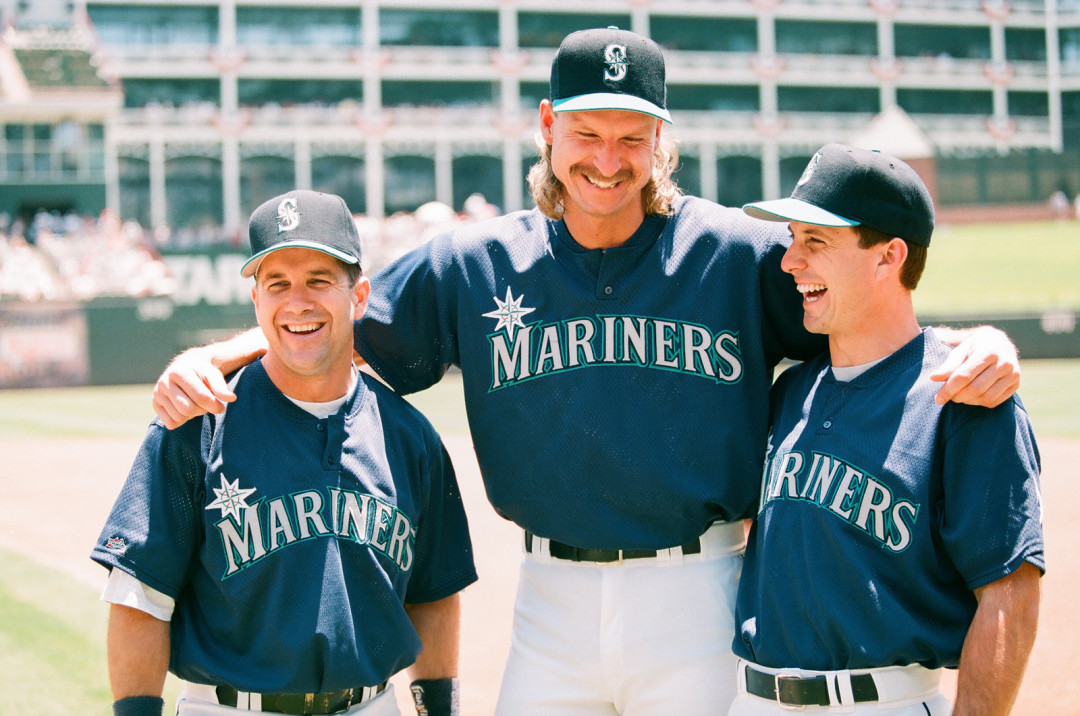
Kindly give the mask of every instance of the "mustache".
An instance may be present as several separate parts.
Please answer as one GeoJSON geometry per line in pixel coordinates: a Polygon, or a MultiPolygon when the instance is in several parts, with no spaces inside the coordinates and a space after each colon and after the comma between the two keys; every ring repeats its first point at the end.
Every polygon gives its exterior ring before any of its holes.
{"type": "Polygon", "coordinates": [[[627,169],[622,169],[611,176],[606,176],[596,171],[591,167],[584,165],[571,165],[570,172],[571,175],[579,174],[595,182],[612,183],[627,181],[632,181],[635,177],[634,171],[627,169]]]}

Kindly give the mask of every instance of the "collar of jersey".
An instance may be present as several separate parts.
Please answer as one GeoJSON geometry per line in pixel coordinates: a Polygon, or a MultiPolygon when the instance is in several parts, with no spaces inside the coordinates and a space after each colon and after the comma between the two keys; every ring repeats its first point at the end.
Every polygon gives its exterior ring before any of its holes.
{"type": "Polygon", "coordinates": [[[893,379],[897,370],[922,361],[926,350],[926,344],[928,340],[935,340],[934,334],[925,327],[918,335],[892,354],[882,359],[875,365],[850,381],[838,381],[833,374],[828,356],[825,356],[825,370],[824,381],[844,386],[859,387],[868,387],[888,379],[893,379]]]}
{"type": "MultiPolygon", "coordinates": [[[[623,251],[631,252],[636,251],[643,251],[651,248],[667,224],[668,217],[660,215],[651,215],[645,217],[643,222],[629,239],[621,245],[607,250],[608,252],[623,251]]],[[[560,243],[570,250],[576,253],[589,253],[599,250],[585,248],[575,240],[566,227],[564,220],[549,220],[560,243]]]]}

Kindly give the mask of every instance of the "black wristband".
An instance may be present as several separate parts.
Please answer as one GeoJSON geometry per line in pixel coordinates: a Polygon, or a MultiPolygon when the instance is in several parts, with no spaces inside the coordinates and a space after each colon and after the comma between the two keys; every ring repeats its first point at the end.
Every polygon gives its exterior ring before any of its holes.
{"type": "Polygon", "coordinates": [[[418,716],[460,716],[460,706],[459,683],[458,678],[444,678],[442,679],[418,680],[412,682],[410,686],[418,716]]]}
{"type": "Polygon", "coordinates": [[[112,708],[114,716],[162,716],[164,703],[163,698],[148,696],[137,696],[120,699],[113,702],[112,708]]]}

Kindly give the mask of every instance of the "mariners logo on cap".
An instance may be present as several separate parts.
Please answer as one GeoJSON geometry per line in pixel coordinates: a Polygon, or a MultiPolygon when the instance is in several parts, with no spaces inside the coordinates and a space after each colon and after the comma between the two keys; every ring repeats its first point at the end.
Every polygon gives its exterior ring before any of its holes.
{"type": "Polygon", "coordinates": [[[604,72],[604,79],[613,82],[618,82],[625,78],[627,73],[628,65],[626,58],[626,46],[621,44],[611,43],[605,49],[605,59],[608,65],[604,72]]]}
{"type": "Polygon", "coordinates": [[[277,209],[278,225],[278,234],[296,229],[299,224],[300,217],[295,198],[290,197],[283,200],[279,205],[277,209]]]}
{"type": "Polygon", "coordinates": [[[809,181],[822,157],[822,152],[818,151],[812,159],[805,169],[797,183],[796,186],[801,186],[809,181]]]}

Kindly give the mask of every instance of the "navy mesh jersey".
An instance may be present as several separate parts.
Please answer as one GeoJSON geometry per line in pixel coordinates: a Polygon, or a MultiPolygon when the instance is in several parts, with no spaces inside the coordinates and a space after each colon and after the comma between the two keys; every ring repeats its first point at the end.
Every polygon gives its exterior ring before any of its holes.
{"type": "Polygon", "coordinates": [[[686,543],[716,520],[734,520],[753,514],[766,437],[768,394],[774,366],[782,356],[805,358],[823,351],[825,342],[804,332],[799,295],[779,264],[789,238],[785,226],[751,219],[739,211],[698,199],[683,198],[676,201],[672,217],[650,216],[624,245],[606,250],[585,250],[568,233],[564,222],[550,220],[535,209],[476,224],[437,238],[405,256],[373,278],[370,306],[355,332],[358,352],[397,390],[411,392],[431,386],[451,364],[461,367],[469,422],[488,496],[498,513],[540,536],[587,548],[658,549],[686,543]]]}
{"type": "Polygon", "coordinates": [[[186,680],[264,693],[317,692],[377,684],[413,662],[422,646],[402,604],[430,602],[452,595],[476,579],[466,521],[450,460],[433,428],[414,408],[370,377],[361,375],[355,390],[336,415],[320,420],[298,407],[277,390],[259,360],[241,371],[232,381],[237,398],[220,416],[208,415],[170,432],[154,421],[91,557],[102,564],[125,571],[177,600],[171,624],[171,671],[186,680]]]}
{"type": "Polygon", "coordinates": [[[929,668],[955,667],[976,606],[973,590],[1009,574],[1025,561],[1044,568],[1038,454],[1028,417],[1016,395],[994,410],[952,403],[940,407],[933,399],[940,386],[927,376],[946,359],[949,349],[928,328],[904,347],[850,382],[836,381],[826,355],[784,372],[773,389],[773,425],[758,517],[750,536],[737,600],[735,654],[768,667],[825,670],[868,668],[919,663],[929,668]]]}

